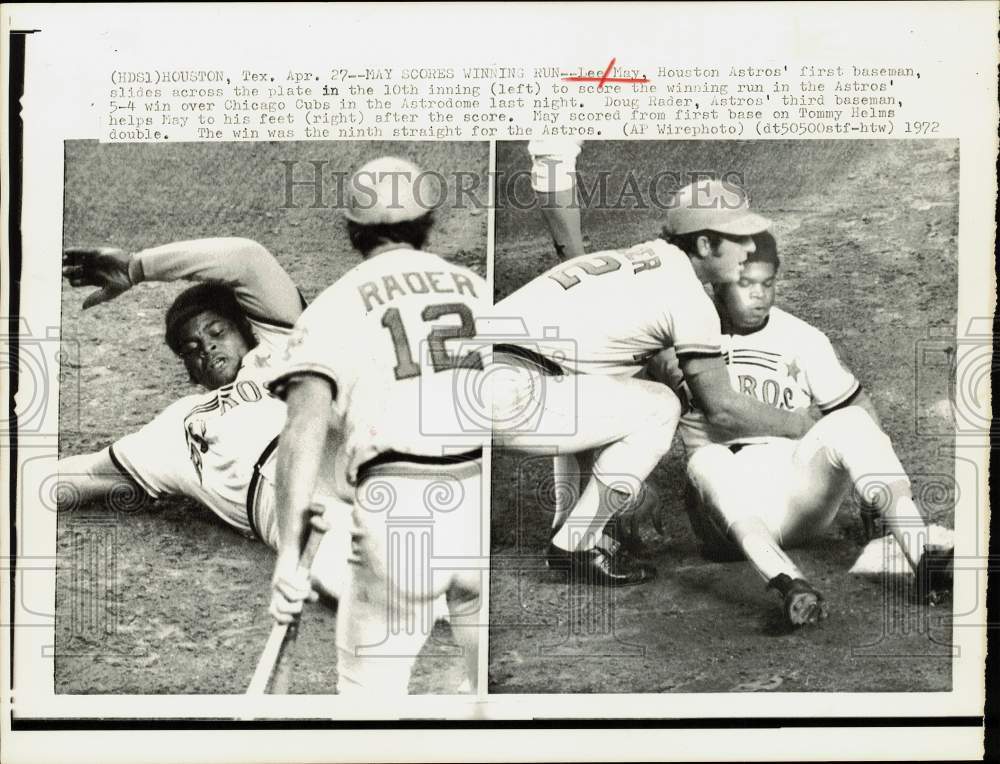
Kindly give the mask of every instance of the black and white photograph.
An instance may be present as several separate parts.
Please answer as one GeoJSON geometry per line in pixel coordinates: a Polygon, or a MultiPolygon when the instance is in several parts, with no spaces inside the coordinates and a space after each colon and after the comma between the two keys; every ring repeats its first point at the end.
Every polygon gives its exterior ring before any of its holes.
{"type": "Polygon", "coordinates": [[[449,555],[486,558],[481,541],[481,447],[453,441],[448,426],[418,418],[419,401],[450,392],[457,374],[474,373],[475,357],[456,358],[452,350],[491,296],[485,293],[488,143],[224,143],[163,146],[66,142],[62,320],[62,346],[72,348],[61,368],[58,482],[45,497],[58,516],[54,685],[59,694],[357,694],[384,699],[400,695],[470,693],[476,688],[483,569],[440,568],[449,555]]]}
{"type": "Polygon", "coordinates": [[[959,147],[957,141],[586,141],[556,139],[498,143],[494,313],[512,328],[494,349],[506,384],[496,401],[492,486],[489,689],[491,693],[927,692],[951,689],[953,649],[949,622],[955,509],[959,493],[953,464],[957,287],[959,147]]]}
{"type": "Polygon", "coordinates": [[[6,109],[0,123],[0,385],[6,392],[2,450],[0,738],[3,762],[646,760],[977,759],[997,747],[990,736],[990,491],[997,187],[997,0],[916,3],[190,4],[6,4],[0,19],[6,109]]]}

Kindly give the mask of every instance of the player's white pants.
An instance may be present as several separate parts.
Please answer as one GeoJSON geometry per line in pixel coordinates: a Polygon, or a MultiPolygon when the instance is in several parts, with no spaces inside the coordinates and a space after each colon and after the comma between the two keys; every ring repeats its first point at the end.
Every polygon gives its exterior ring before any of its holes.
{"type": "Polygon", "coordinates": [[[378,697],[406,695],[412,667],[434,624],[433,601],[442,594],[447,594],[453,635],[465,654],[467,678],[475,685],[479,637],[486,621],[480,612],[481,577],[486,573],[480,530],[485,522],[481,500],[481,462],[477,460],[454,465],[395,462],[380,465],[365,473],[357,488],[354,512],[355,534],[347,589],[340,602],[337,619],[338,694],[361,693],[378,697]]]}
{"type": "Polygon", "coordinates": [[[494,412],[494,442],[505,447],[524,450],[554,449],[567,454],[600,449],[594,464],[594,473],[605,478],[606,482],[641,483],[668,451],[680,416],[680,402],[669,388],[659,383],[624,376],[576,375],[553,376],[525,361],[497,353],[489,370],[494,412]]]}
{"type": "Polygon", "coordinates": [[[863,497],[892,486],[909,488],[909,480],[887,437],[863,409],[851,406],[834,412],[817,422],[801,440],[776,439],[768,443],[745,446],[735,454],[726,446],[713,444],[698,448],[688,461],[688,477],[700,501],[696,510],[708,524],[695,524],[695,529],[708,545],[732,543],[728,537],[735,523],[759,518],[777,543],[784,547],[797,545],[823,532],[832,522],[842,501],[853,485],[863,497]]]}
{"type": "Polygon", "coordinates": [[[532,160],[531,183],[535,191],[552,193],[574,188],[576,157],[580,154],[582,141],[578,139],[566,138],[535,139],[528,143],[528,150],[532,160]]]}
{"type": "MultiPolygon", "coordinates": [[[[316,500],[324,506],[328,529],[323,536],[311,569],[311,579],[314,587],[329,597],[339,599],[347,587],[348,575],[348,560],[351,550],[352,504],[331,495],[317,495],[316,500]]],[[[275,481],[277,457],[276,448],[267,460],[260,466],[258,480],[251,508],[259,534],[268,546],[275,550],[278,546],[278,528],[275,481]]]]}

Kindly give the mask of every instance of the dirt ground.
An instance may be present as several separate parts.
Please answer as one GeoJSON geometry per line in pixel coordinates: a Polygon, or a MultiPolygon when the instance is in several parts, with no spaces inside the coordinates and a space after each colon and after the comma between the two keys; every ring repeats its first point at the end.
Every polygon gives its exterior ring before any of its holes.
{"type": "MultiPolygon", "coordinates": [[[[229,528],[198,504],[178,499],[143,501],[120,495],[112,505],[84,505],[59,515],[58,550],[65,563],[57,573],[55,690],[59,693],[243,693],[272,625],[266,611],[273,560],[269,549],[229,528]]],[[[349,173],[366,160],[384,154],[400,154],[449,179],[448,199],[456,200],[456,172],[485,199],[488,144],[305,143],[120,145],[74,142],[66,146],[64,244],[69,245],[115,245],[130,251],[191,237],[247,236],[268,246],[310,300],[358,261],[345,235],[334,171],[349,173]],[[311,179],[316,161],[326,178],[318,207],[313,186],[293,186],[289,207],[286,172],[291,165],[296,181],[311,179]]],[[[80,307],[87,290],[64,288],[62,296],[62,338],[68,350],[61,374],[60,455],[98,450],[140,426],[178,396],[193,392],[181,365],[163,343],[163,312],[184,285],[142,285],[115,300],[84,313],[80,307]]],[[[331,693],[335,683],[334,613],[316,605],[309,611],[296,648],[292,693],[331,693]]],[[[427,249],[485,274],[487,214],[466,196],[461,207],[444,205],[427,249]]],[[[461,665],[447,626],[440,624],[418,661],[411,686],[412,692],[451,692],[461,680],[461,665]]],[[[441,188],[431,183],[429,196],[441,188]]]]}
{"type": "MultiPolygon", "coordinates": [[[[682,506],[682,447],[677,443],[649,480],[660,499],[671,507],[664,539],[646,527],[642,537],[656,549],[657,581],[618,591],[569,589],[561,575],[544,569],[553,501],[545,490],[551,474],[550,461],[499,450],[493,460],[490,693],[530,693],[783,691],[944,691],[951,687],[950,632],[941,622],[948,607],[926,608],[910,604],[904,592],[847,574],[862,547],[859,521],[848,501],[827,536],[791,555],[828,599],[830,618],[823,625],[792,631],[783,626],[778,599],[745,563],[713,563],[702,559],[682,506]]],[[[757,208],[772,218],[783,262],[776,303],[826,331],[871,396],[914,484],[915,494],[938,524],[953,526],[953,442],[945,427],[925,427],[936,415],[930,404],[948,396],[948,368],[921,366],[920,345],[930,337],[955,338],[958,213],[958,148],[956,142],[765,141],[761,142],[587,143],[577,165],[583,184],[594,184],[599,170],[611,171],[608,197],[622,208],[584,211],[583,227],[589,251],[628,246],[657,235],[664,212],[649,205],[639,210],[624,175],[634,170],[641,194],[655,172],[741,172],[757,208]]],[[[499,299],[557,262],[538,211],[515,209],[498,196],[495,296],[499,299]]],[[[497,170],[512,173],[529,167],[524,144],[499,144],[497,170]]],[[[521,188],[510,187],[520,200],[531,198],[525,177],[521,188]]]]}

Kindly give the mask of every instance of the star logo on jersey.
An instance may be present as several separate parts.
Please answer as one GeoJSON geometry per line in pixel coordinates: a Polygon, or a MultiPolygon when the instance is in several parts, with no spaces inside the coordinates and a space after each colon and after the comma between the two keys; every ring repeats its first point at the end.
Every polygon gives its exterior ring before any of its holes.
{"type": "Polygon", "coordinates": [[[292,334],[287,342],[284,355],[286,361],[291,360],[293,352],[302,346],[306,340],[307,330],[304,326],[298,326],[293,329],[292,334]]]}
{"type": "Polygon", "coordinates": [[[788,376],[797,381],[798,381],[798,376],[801,371],[795,359],[792,359],[791,363],[786,363],[786,369],[788,376]]]}

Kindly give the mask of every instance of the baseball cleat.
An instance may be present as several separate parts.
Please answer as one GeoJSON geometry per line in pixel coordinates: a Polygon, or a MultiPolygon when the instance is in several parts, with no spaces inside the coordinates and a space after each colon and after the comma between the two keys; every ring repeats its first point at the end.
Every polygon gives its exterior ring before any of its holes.
{"type": "Polygon", "coordinates": [[[861,522],[863,537],[866,543],[885,535],[885,531],[882,521],[882,513],[879,508],[871,504],[863,503],[859,511],[859,518],[861,522]]]}
{"type": "Polygon", "coordinates": [[[786,620],[793,626],[799,626],[816,623],[827,618],[828,613],[823,596],[806,581],[799,578],[793,579],[786,574],[778,574],[768,584],[768,588],[776,589],[782,598],[786,620]]]}
{"type": "Polygon", "coordinates": [[[618,515],[611,520],[605,528],[605,535],[617,542],[621,550],[638,559],[650,559],[656,556],[654,550],[644,542],[633,519],[618,515]]]}
{"type": "Polygon", "coordinates": [[[653,580],[657,574],[655,568],[641,564],[622,549],[613,553],[598,547],[570,552],[550,544],[546,554],[546,564],[552,570],[570,570],[570,581],[614,587],[637,585],[653,580]]]}
{"type": "Polygon", "coordinates": [[[954,549],[934,544],[926,544],[915,572],[916,578],[916,596],[919,602],[925,604],[936,604],[952,589],[953,583],[954,549]]]}

